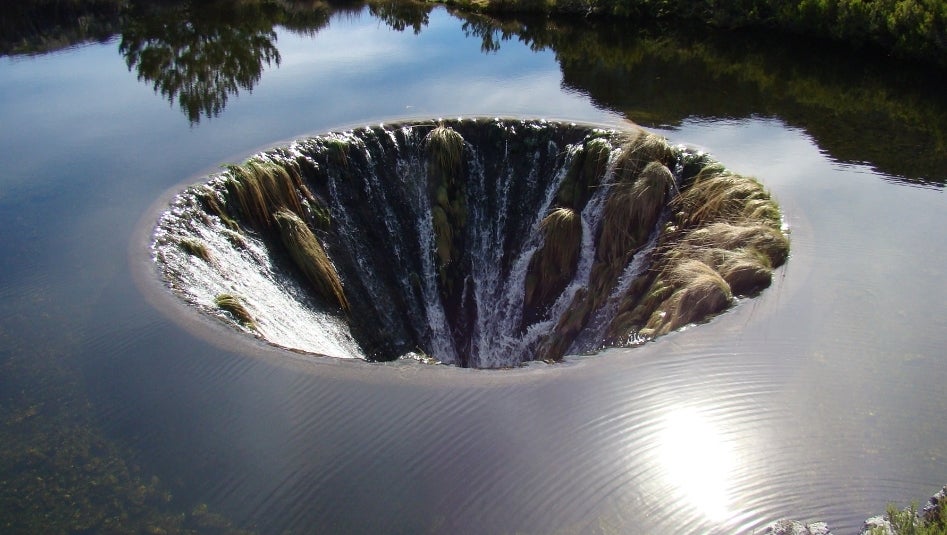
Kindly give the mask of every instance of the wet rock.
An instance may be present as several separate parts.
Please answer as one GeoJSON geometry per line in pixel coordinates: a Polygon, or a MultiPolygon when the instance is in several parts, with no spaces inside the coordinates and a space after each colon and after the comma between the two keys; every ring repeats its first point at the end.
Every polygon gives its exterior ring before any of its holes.
{"type": "Polygon", "coordinates": [[[763,532],[764,535],[833,535],[825,522],[817,522],[806,524],[796,521],[783,519],[770,524],[763,532]]]}

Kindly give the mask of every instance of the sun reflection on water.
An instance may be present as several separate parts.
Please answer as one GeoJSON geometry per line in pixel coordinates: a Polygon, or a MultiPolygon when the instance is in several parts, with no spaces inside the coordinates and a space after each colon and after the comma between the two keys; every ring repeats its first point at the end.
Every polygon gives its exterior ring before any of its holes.
{"type": "Polygon", "coordinates": [[[731,476],[736,468],[737,461],[732,444],[727,441],[716,424],[704,413],[695,407],[683,407],[671,410],[664,419],[659,439],[659,458],[662,470],[676,493],[710,521],[721,522],[730,515],[731,476]]]}

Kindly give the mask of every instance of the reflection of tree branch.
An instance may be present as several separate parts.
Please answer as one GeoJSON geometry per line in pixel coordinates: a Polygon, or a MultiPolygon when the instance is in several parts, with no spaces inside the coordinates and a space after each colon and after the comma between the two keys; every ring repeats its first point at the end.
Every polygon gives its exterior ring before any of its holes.
{"type": "Polygon", "coordinates": [[[279,65],[281,58],[276,47],[275,16],[259,6],[230,9],[214,6],[184,4],[176,8],[151,10],[133,15],[124,28],[119,49],[130,69],[137,69],[139,80],[151,81],[155,90],[173,102],[175,98],[189,120],[196,123],[203,117],[215,117],[224,109],[230,94],[238,94],[240,88],[249,91],[260,80],[264,66],[279,65]]]}
{"type": "Polygon", "coordinates": [[[419,34],[423,28],[429,24],[429,16],[432,6],[428,4],[409,2],[402,0],[393,0],[391,1],[377,1],[369,3],[369,9],[372,14],[380,19],[396,31],[403,31],[410,25],[415,35],[419,34]]]}
{"type": "Polygon", "coordinates": [[[96,41],[104,42],[120,28],[121,13],[128,0],[84,0],[80,2],[68,0],[18,0],[4,2],[0,19],[0,55],[33,54],[49,52],[62,49],[75,44],[96,41]]]}

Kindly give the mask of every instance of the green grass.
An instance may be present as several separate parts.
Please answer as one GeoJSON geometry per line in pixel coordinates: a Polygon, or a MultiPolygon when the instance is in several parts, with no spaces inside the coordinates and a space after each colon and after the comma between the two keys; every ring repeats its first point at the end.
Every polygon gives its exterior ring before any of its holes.
{"type": "MultiPolygon", "coordinates": [[[[947,535],[947,500],[940,502],[940,508],[935,510],[933,515],[927,518],[923,518],[924,515],[918,515],[917,503],[912,503],[907,509],[899,510],[895,505],[889,505],[884,517],[890,524],[895,535],[947,535]]],[[[875,527],[870,530],[870,535],[887,535],[884,527],[875,527]]]]}

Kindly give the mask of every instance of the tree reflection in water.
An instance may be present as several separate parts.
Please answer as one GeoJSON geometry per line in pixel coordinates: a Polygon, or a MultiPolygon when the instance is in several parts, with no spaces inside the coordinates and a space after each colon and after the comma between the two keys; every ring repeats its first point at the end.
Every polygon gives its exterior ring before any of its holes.
{"type": "Polygon", "coordinates": [[[273,18],[262,5],[240,5],[232,10],[220,5],[190,2],[171,7],[155,8],[141,5],[130,18],[123,29],[119,49],[129,68],[137,70],[139,80],[152,82],[154,89],[173,103],[175,99],[191,122],[196,123],[203,117],[215,117],[224,109],[230,94],[238,94],[240,89],[250,91],[260,79],[264,66],[279,65],[281,57],[276,47],[276,34],[273,28],[273,18]]]}

